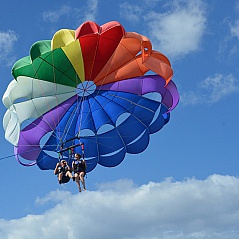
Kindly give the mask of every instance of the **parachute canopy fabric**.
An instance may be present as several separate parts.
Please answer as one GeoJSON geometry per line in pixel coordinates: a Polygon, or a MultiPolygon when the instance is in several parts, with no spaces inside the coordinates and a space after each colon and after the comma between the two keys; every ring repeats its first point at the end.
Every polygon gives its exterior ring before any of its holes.
{"type": "MultiPolygon", "coordinates": [[[[100,26],[93,22],[89,21],[84,23],[76,30],[63,29],[56,32],[51,40],[38,41],[30,48],[30,56],[25,57],[16,62],[12,69],[13,80],[9,85],[2,99],[7,109],[3,121],[3,125],[5,132],[5,138],[14,145],[16,158],[22,164],[27,166],[37,164],[40,169],[54,169],[56,164],[59,160],[58,154],[60,151],[63,158],[69,158],[70,151],[61,149],[74,145],[84,144],[87,167],[88,172],[94,169],[97,164],[108,167],[113,167],[121,163],[127,153],[137,154],[145,150],[149,143],[150,135],[158,131],[169,121],[170,113],[176,106],[179,100],[179,95],[176,87],[172,80],[173,72],[169,60],[163,54],[152,49],[151,41],[146,37],[133,32],[127,32],[119,22],[112,21],[100,26]]],[[[82,147],[74,147],[75,152],[82,153],[82,147]]]]}

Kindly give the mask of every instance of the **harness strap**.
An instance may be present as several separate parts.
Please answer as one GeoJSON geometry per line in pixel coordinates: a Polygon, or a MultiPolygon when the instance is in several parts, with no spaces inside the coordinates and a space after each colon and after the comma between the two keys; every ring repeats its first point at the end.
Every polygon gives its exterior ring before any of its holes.
{"type": "Polygon", "coordinates": [[[84,147],[84,143],[81,143],[82,154],[82,158],[85,159],[84,147]]]}

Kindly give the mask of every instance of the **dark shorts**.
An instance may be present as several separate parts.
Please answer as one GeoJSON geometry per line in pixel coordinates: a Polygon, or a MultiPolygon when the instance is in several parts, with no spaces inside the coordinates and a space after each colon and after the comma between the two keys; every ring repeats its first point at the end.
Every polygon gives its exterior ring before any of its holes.
{"type": "Polygon", "coordinates": [[[63,175],[62,179],[62,183],[66,183],[70,181],[70,177],[63,175]]]}
{"type": "Polygon", "coordinates": [[[86,171],[74,171],[74,173],[81,174],[79,173],[84,172],[84,173],[84,177],[86,173],[85,172],[86,171]]]}

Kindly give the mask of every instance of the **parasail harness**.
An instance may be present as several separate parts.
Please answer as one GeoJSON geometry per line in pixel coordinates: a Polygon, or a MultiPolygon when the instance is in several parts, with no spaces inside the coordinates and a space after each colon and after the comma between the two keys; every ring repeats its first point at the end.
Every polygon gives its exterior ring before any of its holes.
{"type": "MultiPolygon", "coordinates": [[[[69,162],[72,159],[74,159],[74,153],[75,155],[74,149],[77,147],[81,146],[81,152],[82,150],[81,156],[84,161],[85,157],[84,143],[81,142],[77,144],[72,145],[68,147],[64,148],[64,143],[71,141],[79,137],[75,137],[67,140],[63,143],[62,144],[60,150],[58,152],[59,156],[59,160],[60,162],[62,158],[63,160],[63,152],[68,151],[69,151],[69,162]]],[[[87,179],[87,175],[85,171],[85,175],[87,179]]]]}
{"type": "Polygon", "coordinates": [[[59,152],[58,150],[59,156],[59,161],[62,157],[63,159],[63,155],[62,153],[68,150],[69,150],[69,158],[73,157],[71,156],[74,155],[74,148],[79,147],[77,146],[81,146],[82,153],[81,155],[83,159],[85,158],[84,147],[84,143],[79,143],[74,145],[73,145],[66,148],[63,148],[63,143],[60,150],[59,152]]]}

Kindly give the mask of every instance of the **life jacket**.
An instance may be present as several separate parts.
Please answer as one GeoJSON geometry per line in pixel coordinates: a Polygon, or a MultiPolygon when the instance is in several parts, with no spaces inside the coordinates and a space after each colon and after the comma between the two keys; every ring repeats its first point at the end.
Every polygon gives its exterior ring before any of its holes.
{"type": "Polygon", "coordinates": [[[76,160],[75,162],[74,160],[74,172],[85,172],[86,168],[85,169],[85,164],[83,160],[79,160],[81,161],[76,160]]]}
{"type": "Polygon", "coordinates": [[[63,173],[65,174],[68,170],[69,172],[68,166],[64,166],[63,168],[63,166],[59,166],[58,169],[58,173],[64,172],[63,173]]]}

